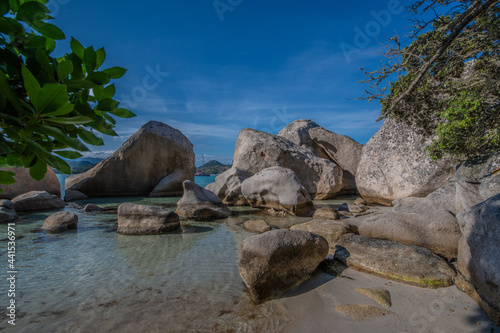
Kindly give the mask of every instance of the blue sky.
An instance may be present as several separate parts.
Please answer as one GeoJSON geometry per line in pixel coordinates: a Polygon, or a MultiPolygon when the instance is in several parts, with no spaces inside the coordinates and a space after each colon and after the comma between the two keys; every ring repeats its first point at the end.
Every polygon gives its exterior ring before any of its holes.
{"type": "Polygon", "coordinates": [[[406,13],[401,10],[408,2],[403,0],[365,1],[247,0],[122,1],[114,0],[50,0],[49,5],[55,18],[54,23],[66,33],[67,39],[58,43],[57,56],[69,51],[69,39],[72,35],[85,46],[104,47],[108,55],[104,67],[121,66],[129,70],[122,79],[116,80],[117,98],[122,104],[136,113],[137,117],[118,121],[117,130],[119,137],[106,137],[104,147],[92,147],[92,156],[106,157],[149,120],[159,120],[182,131],[193,143],[198,166],[205,154],[205,160],[216,159],[225,163],[231,163],[235,141],[240,130],[249,127],[275,134],[290,122],[299,119],[311,119],[329,130],[349,136],[363,144],[377,131],[381,124],[375,122],[380,112],[380,104],[349,100],[363,95],[364,86],[358,83],[363,77],[360,67],[376,69],[380,64],[379,43],[396,31],[403,35],[408,24],[406,13]]]}

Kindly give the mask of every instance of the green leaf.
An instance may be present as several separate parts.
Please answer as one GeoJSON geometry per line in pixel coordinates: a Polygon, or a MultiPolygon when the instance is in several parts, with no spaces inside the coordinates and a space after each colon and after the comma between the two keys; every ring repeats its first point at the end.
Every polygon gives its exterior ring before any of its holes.
{"type": "Polygon", "coordinates": [[[104,62],[106,58],[106,53],[104,49],[104,46],[96,51],[96,69],[98,69],[104,62]]]}
{"type": "Polygon", "coordinates": [[[84,50],[83,60],[86,68],[89,73],[93,72],[96,68],[97,59],[97,55],[93,47],[91,46],[87,48],[84,50]]]}
{"type": "Polygon", "coordinates": [[[22,66],[22,76],[24,81],[24,85],[29,97],[34,106],[38,105],[38,98],[41,88],[39,83],[37,80],[28,69],[24,66],[22,66]]]}
{"type": "Polygon", "coordinates": [[[29,48],[46,48],[46,38],[42,36],[40,36],[36,35],[38,36],[33,36],[29,38],[25,41],[25,45],[29,48]]]}
{"type": "Polygon", "coordinates": [[[11,90],[9,83],[4,73],[0,71],[0,93],[19,111],[23,111],[23,107],[20,103],[18,96],[11,90]]]}
{"type": "Polygon", "coordinates": [[[0,0],[0,16],[2,16],[8,13],[10,9],[9,2],[8,0],[0,0]]]}
{"type": "Polygon", "coordinates": [[[21,157],[21,162],[23,166],[23,167],[28,168],[33,166],[35,164],[32,162],[36,162],[36,156],[32,155],[33,154],[29,154],[21,157]]]}
{"type": "Polygon", "coordinates": [[[115,110],[119,103],[116,101],[112,99],[108,98],[101,100],[97,106],[97,109],[103,111],[110,111],[115,110]]]}
{"type": "Polygon", "coordinates": [[[70,103],[68,103],[64,105],[59,109],[53,112],[47,113],[43,115],[47,116],[58,116],[65,115],[73,111],[74,107],[74,105],[70,103]]]}
{"type": "Polygon", "coordinates": [[[17,12],[16,19],[21,20],[27,22],[33,22],[42,20],[47,18],[47,13],[50,13],[50,10],[43,4],[39,2],[34,1],[30,1],[22,4],[17,12]]]}
{"type": "Polygon", "coordinates": [[[69,80],[64,82],[65,84],[68,88],[81,89],[87,89],[95,87],[95,85],[93,82],[85,80],[69,80]]]}
{"type": "Polygon", "coordinates": [[[92,91],[95,98],[98,102],[102,100],[104,97],[104,90],[103,86],[99,85],[97,86],[95,86],[92,91]]]}
{"type": "Polygon", "coordinates": [[[33,153],[37,155],[38,157],[42,159],[49,165],[66,174],[70,174],[71,170],[69,166],[65,161],[58,157],[53,155],[48,152],[41,146],[37,143],[29,139],[25,138],[24,141],[33,153]]]}
{"type": "Polygon", "coordinates": [[[17,12],[19,9],[21,5],[19,0],[9,0],[10,9],[14,12],[17,12]]]}
{"type": "Polygon", "coordinates": [[[91,118],[83,116],[77,116],[73,117],[66,117],[52,118],[48,118],[45,120],[55,123],[69,125],[82,125],[87,124],[93,121],[91,118]]]}
{"type": "Polygon", "coordinates": [[[47,84],[43,86],[38,95],[37,102],[35,105],[37,112],[42,113],[49,113],[58,110],[68,103],[68,95],[67,90],[65,85],[53,84],[47,84]]]}
{"type": "Polygon", "coordinates": [[[106,113],[105,112],[104,116],[111,124],[116,125],[116,120],[108,114],[106,113]]]}
{"type": "Polygon", "coordinates": [[[55,40],[50,38],[46,38],[46,49],[49,53],[49,54],[53,52],[56,46],[56,44],[55,40]]]}
{"type": "Polygon", "coordinates": [[[37,160],[35,164],[31,167],[30,168],[30,176],[34,179],[38,181],[42,180],[44,178],[47,171],[47,163],[41,158],[37,158],[37,160]]]}
{"type": "Polygon", "coordinates": [[[39,131],[40,131],[60,142],[65,144],[70,147],[79,151],[90,151],[81,141],[76,138],[70,137],[63,132],[58,128],[50,126],[44,125],[38,125],[39,131]]]}
{"type": "Polygon", "coordinates": [[[136,114],[135,114],[129,110],[124,108],[117,108],[109,112],[121,118],[131,118],[136,116],[136,114]]]}
{"type": "Polygon", "coordinates": [[[72,37],[71,40],[70,45],[71,49],[79,58],[83,60],[84,56],[85,49],[81,43],[79,41],[72,37]]]}
{"type": "Polygon", "coordinates": [[[56,26],[52,24],[41,21],[37,21],[37,22],[28,23],[33,29],[37,31],[44,36],[55,40],[60,40],[65,39],[65,35],[61,29],[60,29],[56,26]]]}
{"type": "Polygon", "coordinates": [[[71,159],[76,159],[82,157],[83,155],[75,151],[54,151],[56,154],[64,158],[71,159]]]}
{"type": "Polygon", "coordinates": [[[113,98],[116,92],[116,89],[114,84],[113,84],[106,86],[104,89],[104,98],[113,98]]]}
{"type": "Polygon", "coordinates": [[[0,184],[4,185],[8,185],[16,183],[16,181],[14,177],[16,173],[8,171],[0,170],[0,184]]]}
{"type": "Polygon", "coordinates": [[[0,20],[0,33],[11,35],[22,32],[24,29],[21,23],[18,22],[18,21],[8,17],[1,17],[0,20]]]}
{"type": "Polygon", "coordinates": [[[58,64],[58,69],[57,69],[59,81],[61,81],[67,78],[73,71],[73,65],[71,61],[67,60],[64,61],[58,64]]]}
{"type": "Polygon", "coordinates": [[[82,128],[79,128],[78,130],[78,134],[81,139],[85,142],[92,145],[96,146],[100,146],[104,145],[104,143],[102,139],[96,136],[91,132],[82,128]]]}
{"type": "Polygon", "coordinates": [[[103,85],[108,84],[111,78],[110,75],[103,72],[94,72],[89,74],[88,75],[86,79],[86,80],[90,81],[98,85],[103,85]]]}
{"type": "MultiPolygon", "coordinates": [[[[49,58],[46,53],[46,52],[41,49],[37,49],[35,55],[36,60],[46,73],[52,78],[53,77],[54,73],[53,67],[49,58]]],[[[55,80],[52,81],[55,82],[55,80]]]]}
{"type": "Polygon", "coordinates": [[[122,77],[126,72],[127,70],[121,67],[112,67],[101,71],[103,72],[110,75],[111,77],[111,79],[118,79],[122,77]]]}

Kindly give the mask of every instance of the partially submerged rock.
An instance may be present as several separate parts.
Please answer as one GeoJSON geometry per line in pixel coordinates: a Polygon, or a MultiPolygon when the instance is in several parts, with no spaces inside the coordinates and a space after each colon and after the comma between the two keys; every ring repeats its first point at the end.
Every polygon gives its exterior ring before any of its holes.
{"type": "Polygon", "coordinates": [[[49,216],[44,222],[41,228],[42,229],[49,233],[59,233],[64,232],[69,230],[73,230],[77,229],[78,219],[78,215],[65,211],[61,211],[56,213],[49,216]]]}
{"type": "Polygon", "coordinates": [[[280,211],[284,211],[290,214],[298,216],[308,216],[314,209],[312,201],[308,193],[295,174],[292,170],[280,167],[272,167],[263,170],[243,182],[241,188],[242,193],[250,205],[254,207],[274,209],[280,211]]]}
{"type": "Polygon", "coordinates": [[[249,230],[255,232],[262,233],[271,230],[271,227],[263,220],[250,220],[245,222],[244,223],[244,227],[249,230]]]}
{"type": "Polygon", "coordinates": [[[65,192],[64,200],[68,202],[76,201],[79,200],[83,200],[88,199],[88,196],[83,193],[79,192],[81,191],[67,189],[65,192]]]}
{"type": "Polygon", "coordinates": [[[179,228],[180,224],[178,215],[171,211],[159,207],[142,205],[130,203],[122,203],[118,208],[118,227],[117,232],[121,234],[130,235],[140,235],[159,234],[169,232],[179,228]]]}
{"type": "Polygon", "coordinates": [[[34,180],[30,175],[28,168],[18,167],[0,168],[1,170],[13,172],[17,175],[14,176],[16,183],[8,185],[0,185],[0,187],[3,191],[0,195],[0,199],[7,199],[11,200],[18,196],[31,191],[45,191],[51,194],[61,197],[61,186],[57,177],[51,167],[47,166],[47,172],[41,181],[34,180]]]}
{"type": "Polygon", "coordinates": [[[336,164],[326,159],[318,157],[313,151],[295,144],[287,139],[267,133],[251,129],[243,129],[240,133],[237,140],[233,158],[233,166],[250,172],[255,174],[269,167],[278,166],[293,170],[300,181],[312,198],[320,200],[330,198],[336,196],[342,190],[342,169],[336,164]]]}
{"type": "Polygon", "coordinates": [[[328,243],[324,238],[305,231],[291,230],[273,230],[265,233],[247,238],[243,241],[239,272],[250,293],[253,302],[259,302],[271,297],[276,296],[284,291],[301,283],[310,277],[312,273],[326,256],[328,252],[328,243]]]}
{"type": "Polygon", "coordinates": [[[0,200],[0,223],[5,223],[12,222],[16,220],[17,220],[18,216],[15,210],[14,204],[9,200],[0,200]]]}
{"type": "Polygon", "coordinates": [[[399,198],[412,196],[417,197],[424,197],[449,181],[453,176],[455,169],[456,162],[446,157],[441,159],[436,162],[431,159],[425,149],[427,143],[423,142],[424,138],[408,126],[391,119],[386,119],[380,130],[370,139],[363,149],[356,176],[358,191],[367,202],[390,206],[393,201],[399,198]]]}
{"type": "Polygon", "coordinates": [[[374,300],[381,305],[389,309],[392,305],[391,296],[388,290],[384,289],[362,288],[356,288],[355,291],[361,294],[374,300]]]}
{"type": "Polygon", "coordinates": [[[160,122],[150,121],[142,127],[133,135],[116,151],[112,155],[84,173],[72,176],[66,179],[66,190],[76,190],[90,197],[149,195],[156,196],[165,196],[180,195],[182,191],[182,180],[194,180],[195,169],[193,147],[191,143],[180,131],[160,122]]]}
{"type": "Polygon", "coordinates": [[[300,146],[310,149],[319,157],[327,159],[335,163],[342,168],[343,172],[342,187],[341,193],[357,193],[355,178],[361,155],[363,145],[344,135],[339,135],[324,128],[312,121],[301,119],[293,122],[281,130],[277,135],[287,139],[300,146]]]}
{"type": "Polygon", "coordinates": [[[325,238],[329,244],[329,248],[335,248],[335,245],[340,237],[346,233],[350,232],[344,223],[338,221],[324,220],[320,220],[314,219],[314,220],[292,226],[289,230],[300,230],[312,232],[314,234],[319,235],[325,238]]]}
{"type": "Polygon", "coordinates": [[[183,181],[184,193],[179,202],[178,200],[176,213],[183,219],[208,220],[226,218],[231,216],[231,212],[213,192],[204,189],[192,181],[183,181]]]}
{"type": "Polygon", "coordinates": [[[380,317],[388,315],[392,313],[391,311],[370,305],[360,304],[350,304],[348,305],[336,305],[335,309],[347,317],[351,318],[359,322],[371,320],[380,317]]]}
{"type": "Polygon", "coordinates": [[[217,195],[221,199],[224,204],[228,205],[232,205],[239,206],[248,205],[247,201],[241,192],[241,186],[242,182],[248,178],[250,178],[253,174],[244,170],[240,169],[236,167],[233,167],[220,174],[215,178],[215,182],[207,185],[206,189],[211,191],[217,195]]]}
{"type": "Polygon", "coordinates": [[[59,197],[55,195],[50,194],[45,191],[33,191],[20,195],[11,200],[14,204],[16,212],[29,211],[46,210],[59,209],[65,207],[66,203],[59,197]]]}
{"type": "Polygon", "coordinates": [[[314,211],[313,217],[316,219],[321,219],[338,220],[340,219],[340,215],[338,211],[338,210],[331,206],[325,206],[319,208],[314,211]]]}
{"type": "Polygon", "coordinates": [[[427,249],[420,247],[406,245],[386,240],[380,240],[352,234],[346,234],[339,239],[335,257],[340,260],[344,260],[349,267],[372,274],[404,283],[422,287],[433,288],[446,287],[452,285],[454,281],[455,273],[448,265],[445,261],[427,249]]]}
{"type": "Polygon", "coordinates": [[[463,233],[459,246],[458,267],[459,275],[460,279],[457,279],[457,283],[461,289],[465,291],[475,299],[479,304],[497,324],[500,324],[500,194],[467,209],[457,216],[463,233]]]}
{"type": "Polygon", "coordinates": [[[101,212],[105,209],[97,205],[93,204],[87,204],[83,209],[84,212],[101,212]]]}

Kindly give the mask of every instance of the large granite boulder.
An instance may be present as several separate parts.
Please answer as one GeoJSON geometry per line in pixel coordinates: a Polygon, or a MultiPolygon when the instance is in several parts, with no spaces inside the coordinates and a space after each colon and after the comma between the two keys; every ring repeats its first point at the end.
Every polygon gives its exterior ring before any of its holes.
{"type": "Polygon", "coordinates": [[[265,233],[247,238],[243,241],[239,272],[250,293],[253,302],[260,302],[270,297],[277,296],[282,292],[301,283],[310,277],[312,273],[326,256],[328,252],[328,243],[324,238],[305,231],[293,230],[273,230],[265,233]]]}
{"type": "Polygon", "coordinates": [[[248,202],[252,207],[265,208],[283,211],[296,216],[307,216],[314,210],[314,206],[308,193],[295,174],[292,170],[280,167],[271,167],[265,169],[244,181],[241,186],[242,193],[248,202]]]}
{"type": "Polygon", "coordinates": [[[374,239],[359,235],[347,234],[340,238],[337,244],[338,247],[335,253],[335,258],[344,262],[350,267],[362,271],[389,279],[404,283],[422,287],[433,288],[446,287],[452,285],[454,281],[455,273],[444,260],[427,249],[420,247],[406,245],[386,240],[374,239]]]}
{"type": "Polygon", "coordinates": [[[247,171],[234,167],[233,167],[220,174],[215,178],[215,182],[208,185],[204,188],[214,193],[221,199],[224,204],[228,205],[243,206],[248,204],[245,198],[241,192],[241,186],[242,182],[253,175],[253,174],[247,171]]]}
{"type": "Polygon", "coordinates": [[[324,220],[314,219],[314,220],[292,226],[289,230],[300,230],[312,232],[314,234],[319,235],[326,239],[331,249],[334,249],[337,242],[340,237],[345,234],[352,231],[348,229],[347,224],[340,221],[324,220]]]}
{"type": "Polygon", "coordinates": [[[457,213],[486,200],[491,197],[500,193],[500,149],[489,156],[471,159],[458,166],[455,174],[456,190],[456,209],[457,213]]]}
{"type": "Polygon", "coordinates": [[[312,198],[320,200],[330,198],[336,196],[342,189],[342,169],[336,164],[326,159],[318,157],[312,150],[299,146],[284,138],[267,133],[251,129],[244,129],[239,133],[233,158],[233,166],[250,172],[255,174],[269,167],[278,166],[293,170],[300,181],[306,189],[312,198]]]}
{"type": "Polygon", "coordinates": [[[410,127],[391,119],[386,119],[380,129],[368,142],[363,148],[361,158],[356,175],[358,191],[367,202],[390,206],[393,201],[399,198],[412,196],[417,197],[424,197],[448,182],[453,176],[455,169],[456,162],[449,158],[443,158],[435,162],[430,158],[425,150],[427,143],[424,142],[424,137],[418,134],[410,127]]]}
{"type": "Polygon", "coordinates": [[[166,233],[174,230],[180,227],[179,216],[173,212],[159,207],[128,203],[122,203],[118,208],[118,227],[117,232],[121,234],[130,235],[145,235],[166,233]]]}
{"type": "Polygon", "coordinates": [[[15,173],[16,183],[9,185],[0,185],[0,187],[3,191],[0,195],[0,199],[7,199],[12,200],[13,198],[25,193],[32,191],[45,191],[51,194],[61,197],[61,186],[57,177],[51,167],[47,166],[47,172],[41,181],[36,181],[30,176],[29,169],[20,167],[1,168],[1,170],[10,171],[15,173]]]}
{"type": "Polygon", "coordinates": [[[61,211],[56,213],[49,216],[44,222],[41,228],[42,229],[49,233],[59,233],[71,230],[77,229],[78,220],[78,216],[72,213],[65,211],[61,211]]]}
{"type": "Polygon", "coordinates": [[[281,130],[277,135],[287,139],[298,145],[312,150],[318,156],[329,160],[335,163],[342,168],[343,172],[342,189],[342,193],[353,193],[357,192],[355,178],[362,151],[363,145],[348,137],[343,135],[339,135],[324,128],[312,121],[301,119],[293,122],[281,130]]]}
{"type": "Polygon", "coordinates": [[[458,262],[459,279],[457,279],[457,285],[473,297],[479,304],[497,324],[500,324],[500,194],[490,198],[474,206],[468,208],[458,215],[458,220],[463,232],[463,236],[460,240],[458,262]]]}
{"type": "Polygon", "coordinates": [[[177,213],[181,219],[207,220],[220,219],[231,216],[231,211],[222,202],[214,193],[201,187],[192,181],[187,180],[183,182],[184,191],[183,195],[177,204],[176,214],[177,213]]]}
{"type": "Polygon", "coordinates": [[[20,195],[12,199],[12,203],[13,203],[17,212],[28,211],[48,210],[59,209],[65,207],[66,203],[58,196],[49,193],[45,191],[30,191],[30,192],[20,195]]]}
{"type": "Polygon", "coordinates": [[[9,200],[0,200],[0,223],[6,223],[15,221],[18,217],[18,216],[15,210],[14,204],[9,200]]]}
{"type": "Polygon", "coordinates": [[[142,127],[133,135],[116,151],[112,155],[84,173],[72,176],[66,179],[66,190],[76,190],[90,197],[147,195],[156,196],[165,196],[182,195],[182,181],[194,179],[195,169],[193,147],[191,143],[180,131],[160,122],[150,121],[142,127]]]}

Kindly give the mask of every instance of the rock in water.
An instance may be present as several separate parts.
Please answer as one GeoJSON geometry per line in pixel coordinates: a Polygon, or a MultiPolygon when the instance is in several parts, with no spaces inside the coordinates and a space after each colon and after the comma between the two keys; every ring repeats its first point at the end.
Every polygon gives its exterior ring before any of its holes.
{"type": "Polygon", "coordinates": [[[214,193],[201,187],[192,181],[187,180],[183,182],[184,194],[178,202],[176,212],[180,217],[184,219],[205,220],[209,220],[225,218],[231,216],[231,212],[214,193]]]}
{"type": "Polygon", "coordinates": [[[290,230],[302,230],[311,232],[314,234],[319,235],[325,238],[329,244],[329,247],[334,249],[337,242],[340,237],[345,234],[349,232],[349,230],[344,223],[339,221],[323,220],[315,220],[295,225],[290,228],[290,230]]]}
{"type": "Polygon", "coordinates": [[[17,213],[15,212],[15,208],[13,203],[11,201],[7,200],[0,200],[0,223],[6,223],[15,221],[18,217],[17,213]]]}
{"type": "Polygon", "coordinates": [[[49,216],[44,222],[41,228],[42,229],[49,233],[59,233],[71,230],[77,229],[78,220],[78,216],[74,214],[65,211],[61,211],[56,213],[49,216]]]}
{"type": "Polygon", "coordinates": [[[130,235],[138,235],[159,234],[169,232],[180,227],[179,216],[173,212],[159,207],[142,205],[129,203],[123,203],[118,208],[118,227],[117,232],[121,234],[130,235]]]}
{"type": "Polygon", "coordinates": [[[313,217],[317,219],[340,220],[340,215],[338,211],[338,210],[331,206],[323,206],[325,207],[318,208],[314,213],[313,217]]]}
{"type": "Polygon", "coordinates": [[[363,236],[351,234],[346,234],[339,239],[335,258],[344,261],[349,267],[372,274],[404,283],[417,286],[431,288],[447,287],[453,284],[455,273],[448,265],[445,261],[427,249],[415,246],[411,246],[389,241],[369,238],[363,236]]]}
{"type": "Polygon", "coordinates": [[[312,273],[326,256],[328,252],[328,243],[324,238],[305,231],[291,230],[273,230],[265,233],[247,238],[243,241],[241,259],[239,265],[239,272],[250,293],[253,302],[260,302],[270,297],[276,296],[284,291],[301,283],[310,277],[312,273]]]}
{"type": "Polygon", "coordinates": [[[301,119],[293,122],[281,130],[277,135],[287,139],[298,145],[312,150],[318,157],[325,158],[339,165],[343,169],[342,193],[357,193],[355,178],[362,151],[363,145],[344,135],[339,135],[324,128],[312,121],[301,119]]]}
{"type": "Polygon", "coordinates": [[[267,232],[267,231],[271,230],[271,227],[263,220],[251,220],[244,222],[244,227],[248,230],[259,233],[267,232]]]}
{"type": "Polygon", "coordinates": [[[458,268],[460,273],[457,282],[458,286],[472,296],[496,323],[500,325],[500,194],[469,208],[458,215],[458,220],[463,232],[463,236],[460,241],[459,245],[458,268]]]}
{"type": "Polygon", "coordinates": [[[19,212],[24,211],[31,211],[44,210],[59,209],[65,207],[66,203],[59,197],[55,195],[50,194],[45,191],[32,191],[27,193],[20,195],[11,200],[13,204],[14,202],[15,210],[19,212]]]}
{"type": "Polygon", "coordinates": [[[193,147],[191,143],[180,131],[160,122],[150,121],[142,127],[133,135],[112,155],[84,173],[72,176],[66,179],[66,190],[76,190],[90,197],[147,195],[156,196],[165,196],[180,195],[182,191],[182,180],[194,180],[195,169],[193,147]]]}
{"type": "Polygon", "coordinates": [[[302,184],[313,198],[318,200],[330,198],[336,196],[342,190],[342,169],[336,164],[326,159],[321,158],[315,155],[312,150],[299,146],[284,138],[267,133],[251,129],[244,129],[239,133],[233,158],[233,166],[250,172],[255,174],[269,167],[278,166],[293,170],[302,184]]]}
{"type": "Polygon", "coordinates": [[[298,216],[307,216],[315,209],[308,193],[295,174],[292,170],[280,167],[270,167],[245,180],[241,186],[242,193],[248,202],[252,207],[267,208],[286,212],[298,216]]]}
{"type": "Polygon", "coordinates": [[[214,183],[207,185],[206,189],[211,191],[217,195],[221,199],[224,204],[228,205],[243,206],[248,204],[241,192],[241,186],[242,182],[253,175],[253,174],[244,170],[234,167],[233,167],[222,173],[217,176],[214,183]]]}
{"type": "Polygon", "coordinates": [[[13,198],[25,193],[32,191],[45,191],[51,194],[61,197],[61,187],[58,179],[51,167],[47,166],[47,172],[44,178],[40,181],[36,181],[30,176],[29,169],[20,167],[1,168],[1,170],[10,171],[16,174],[15,178],[17,182],[10,185],[0,185],[0,187],[3,191],[0,195],[0,199],[7,199],[12,200],[13,198]]]}
{"type": "Polygon", "coordinates": [[[432,161],[425,150],[426,145],[423,141],[423,137],[406,125],[387,118],[380,129],[368,142],[363,149],[356,176],[357,185],[359,192],[368,203],[375,203],[390,206],[395,199],[411,196],[418,197],[426,196],[441,186],[446,184],[453,176],[456,163],[447,157],[436,162],[432,161]]]}

